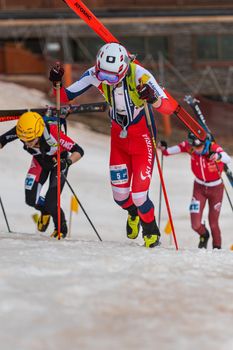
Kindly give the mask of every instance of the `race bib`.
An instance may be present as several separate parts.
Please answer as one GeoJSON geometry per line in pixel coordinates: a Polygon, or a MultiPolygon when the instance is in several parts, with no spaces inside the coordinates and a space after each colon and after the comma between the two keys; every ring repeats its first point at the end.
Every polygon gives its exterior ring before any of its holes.
{"type": "Polygon", "coordinates": [[[190,213],[199,213],[200,209],[200,201],[196,200],[197,199],[192,199],[189,209],[190,211],[190,213]]]}
{"type": "Polygon", "coordinates": [[[116,184],[114,185],[120,184],[124,184],[128,182],[128,172],[126,164],[124,164],[120,165],[110,166],[110,176],[112,184],[116,184]]]}
{"type": "Polygon", "coordinates": [[[36,177],[36,175],[31,174],[27,174],[27,176],[25,180],[25,189],[30,190],[31,190],[35,181],[36,177]]]}

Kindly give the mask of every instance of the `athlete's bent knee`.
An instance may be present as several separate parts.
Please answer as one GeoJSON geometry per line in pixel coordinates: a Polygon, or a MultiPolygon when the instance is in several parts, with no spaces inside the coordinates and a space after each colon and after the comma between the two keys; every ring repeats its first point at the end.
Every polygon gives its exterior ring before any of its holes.
{"type": "Polygon", "coordinates": [[[148,195],[147,196],[148,192],[149,191],[144,191],[142,192],[132,193],[132,197],[133,203],[134,203],[136,207],[140,207],[141,206],[146,202],[148,198],[147,199],[148,195]]]}

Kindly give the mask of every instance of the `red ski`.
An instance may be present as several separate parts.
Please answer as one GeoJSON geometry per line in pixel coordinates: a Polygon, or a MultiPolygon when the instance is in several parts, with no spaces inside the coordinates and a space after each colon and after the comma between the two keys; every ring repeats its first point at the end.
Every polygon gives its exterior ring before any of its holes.
{"type": "MultiPolygon", "coordinates": [[[[88,8],[82,1],[78,0],[64,0],[71,9],[82,19],[87,23],[89,27],[93,29],[100,38],[107,43],[111,42],[115,42],[119,43],[118,39],[114,36],[88,8]]],[[[173,113],[184,123],[186,127],[196,135],[200,140],[205,140],[206,136],[206,132],[192,116],[181,106],[172,98],[165,89],[165,92],[169,99],[175,101],[175,109],[170,113],[173,113]]],[[[141,64],[136,60],[134,61],[139,64],[141,64]]]]}

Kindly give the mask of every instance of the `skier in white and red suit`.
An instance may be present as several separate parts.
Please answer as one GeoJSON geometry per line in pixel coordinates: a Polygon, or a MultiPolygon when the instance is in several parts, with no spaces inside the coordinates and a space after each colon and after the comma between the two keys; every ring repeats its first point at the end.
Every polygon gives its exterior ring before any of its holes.
{"type": "MultiPolygon", "coordinates": [[[[37,223],[37,227],[40,232],[45,232],[50,222],[50,217],[52,217],[54,222],[55,227],[51,237],[58,238],[57,201],[57,165],[56,161],[57,153],[57,143],[58,137],[57,126],[54,124],[49,124],[45,123],[41,115],[35,112],[25,112],[19,119],[16,126],[11,129],[7,132],[0,136],[0,150],[8,143],[18,139],[22,140],[24,150],[32,155],[32,161],[25,180],[25,198],[26,204],[40,211],[41,214],[37,223]],[[45,197],[40,196],[41,188],[49,178],[49,185],[45,197]]],[[[61,176],[61,191],[63,190],[69,167],[80,159],[84,153],[82,148],[76,143],[61,131],[60,135],[61,169],[63,176],[61,176]]],[[[67,234],[67,226],[64,212],[61,207],[61,228],[60,237],[64,239],[67,234]]]]}
{"type": "Polygon", "coordinates": [[[231,159],[227,153],[217,143],[211,142],[208,136],[205,141],[199,140],[191,131],[188,135],[188,139],[172,147],[167,147],[166,141],[159,141],[158,146],[162,151],[163,155],[168,156],[183,153],[188,153],[191,157],[191,169],[195,177],[193,189],[193,193],[190,208],[191,221],[192,229],[198,233],[200,237],[198,248],[207,248],[207,244],[209,239],[209,232],[202,220],[203,212],[207,201],[208,201],[209,207],[208,219],[213,241],[212,248],[221,249],[221,232],[219,226],[219,219],[223,196],[224,186],[221,177],[222,172],[225,164],[229,163],[231,159]]]}
{"type": "MultiPolygon", "coordinates": [[[[154,206],[148,195],[149,188],[151,180],[154,161],[154,151],[150,134],[145,115],[144,100],[148,101],[154,133],[156,133],[151,104],[161,113],[168,113],[169,108],[174,110],[165,93],[148,70],[134,63],[132,58],[123,46],[117,43],[112,43],[103,45],[97,54],[96,65],[87,70],[80,79],[68,87],[61,89],[61,101],[65,103],[86,92],[90,87],[95,86],[102,94],[110,106],[111,132],[110,176],[114,201],[124,209],[128,211],[127,228],[127,236],[131,239],[136,239],[139,233],[140,224],[142,225],[144,242],[146,247],[153,247],[159,245],[160,233],[156,223],[154,212],[154,206]]],[[[51,69],[49,78],[55,86],[57,81],[61,81],[65,69],[57,65],[51,69]]]]}

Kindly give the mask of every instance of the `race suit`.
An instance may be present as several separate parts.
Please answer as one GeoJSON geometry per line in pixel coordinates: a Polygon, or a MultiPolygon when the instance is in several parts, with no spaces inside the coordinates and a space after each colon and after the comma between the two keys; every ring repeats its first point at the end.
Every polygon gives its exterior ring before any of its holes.
{"type": "MultiPolygon", "coordinates": [[[[25,198],[26,204],[33,207],[38,210],[40,210],[42,214],[50,214],[54,220],[55,229],[57,229],[57,170],[53,163],[56,161],[57,153],[57,141],[58,137],[56,125],[47,125],[47,123],[43,133],[39,140],[39,148],[28,148],[24,142],[24,149],[33,156],[30,167],[26,176],[25,183],[25,198]],[[49,176],[49,186],[42,204],[40,195],[42,187],[45,183],[49,176]]],[[[62,132],[60,132],[60,142],[61,158],[67,158],[68,153],[79,152],[82,157],[84,153],[83,149],[76,143],[62,132]]],[[[8,142],[16,140],[18,138],[16,132],[16,126],[0,137],[0,142],[3,148],[8,142]]],[[[68,169],[63,173],[65,177],[61,176],[61,192],[65,183],[65,178],[67,175],[68,169]]],[[[65,220],[65,215],[63,210],[61,208],[61,227],[65,220]]]]}
{"type": "MultiPolygon", "coordinates": [[[[136,207],[136,212],[144,223],[150,223],[155,220],[154,213],[154,206],[148,195],[152,175],[154,160],[154,151],[151,139],[150,131],[148,127],[145,115],[144,105],[138,94],[136,87],[146,78],[146,82],[154,91],[156,96],[161,98],[162,102],[159,111],[162,112],[162,107],[168,100],[164,92],[149,71],[138,65],[131,63],[129,71],[120,85],[110,86],[100,82],[95,75],[95,67],[90,68],[82,75],[80,79],[67,88],[61,90],[61,98],[63,103],[73,99],[87,91],[90,87],[95,86],[101,92],[110,106],[111,130],[110,174],[113,197],[116,203],[133,214],[136,207]]],[[[154,134],[156,135],[154,120],[151,106],[149,106],[154,134]]]]}
{"type": "Polygon", "coordinates": [[[230,163],[230,158],[217,143],[212,143],[206,146],[206,151],[203,151],[204,154],[197,153],[187,141],[184,141],[175,146],[168,148],[162,152],[166,156],[172,155],[184,152],[190,154],[191,158],[191,167],[192,171],[195,176],[192,199],[190,206],[190,212],[192,229],[202,236],[206,232],[206,228],[202,220],[203,213],[207,200],[209,207],[208,219],[213,241],[213,247],[221,247],[221,233],[219,225],[219,217],[222,203],[224,186],[221,177],[222,172],[224,167],[224,163],[230,163]],[[213,152],[222,154],[221,155],[220,161],[216,162],[209,159],[209,155],[213,152]]]}

